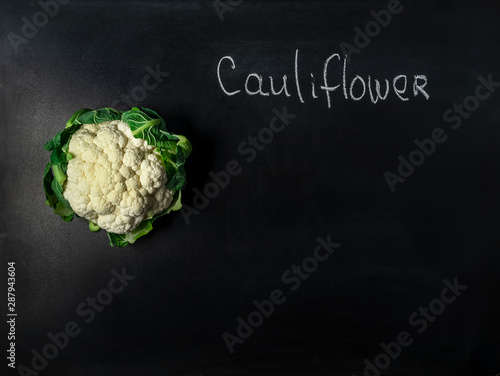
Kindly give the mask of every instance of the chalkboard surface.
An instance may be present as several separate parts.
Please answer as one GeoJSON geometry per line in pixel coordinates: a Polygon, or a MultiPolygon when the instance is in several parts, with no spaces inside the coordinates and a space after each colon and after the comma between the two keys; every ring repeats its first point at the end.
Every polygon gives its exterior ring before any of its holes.
{"type": "Polygon", "coordinates": [[[0,240],[2,259],[3,330],[1,374],[66,376],[97,375],[495,375],[500,372],[499,169],[500,9],[497,1],[257,1],[243,0],[157,1],[5,0],[0,4],[1,38],[0,53],[1,207],[0,240]],[[125,110],[137,105],[153,109],[165,118],[170,131],[188,136],[194,148],[186,166],[189,180],[183,195],[184,209],[157,221],[151,234],[124,248],[111,248],[105,233],[92,234],[83,220],[65,223],[43,204],[42,174],[50,155],[42,146],[58,132],[77,109],[107,107],[125,110]]]}

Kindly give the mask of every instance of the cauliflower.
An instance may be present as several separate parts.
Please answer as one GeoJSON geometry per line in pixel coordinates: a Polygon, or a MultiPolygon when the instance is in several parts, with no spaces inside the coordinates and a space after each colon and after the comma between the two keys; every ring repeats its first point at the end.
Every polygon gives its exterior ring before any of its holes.
{"type": "Polygon", "coordinates": [[[140,237],[151,231],[153,221],[159,217],[181,208],[181,191],[187,182],[184,164],[191,151],[191,143],[183,136],[170,133],[166,130],[166,122],[155,112],[145,108],[140,109],[135,107],[125,112],[120,112],[110,108],[95,110],[83,109],[76,112],[70,119],[63,130],[43,147],[51,153],[51,158],[45,169],[43,181],[47,204],[64,220],[68,222],[73,219],[75,214],[89,221],[90,230],[97,233],[101,228],[107,231],[111,246],[121,247],[134,242],[140,237]]]}
{"type": "Polygon", "coordinates": [[[129,126],[119,119],[96,124],[85,124],[72,136],[68,151],[73,157],[67,164],[67,179],[63,188],[63,194],[77,215],[83,217],[109,232],[123,234],[132,231],[146,218],[164,211],[172,201],[174,192],[166,188],[167,178],[165,169],[161,162],[161,157],[154,146],[148,145],[147,141],[134,138],[129,126]]]}

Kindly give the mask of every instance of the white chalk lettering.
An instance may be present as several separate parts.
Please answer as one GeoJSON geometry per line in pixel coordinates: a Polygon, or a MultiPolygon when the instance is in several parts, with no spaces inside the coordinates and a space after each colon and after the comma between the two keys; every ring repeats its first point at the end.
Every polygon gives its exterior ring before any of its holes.
{"type": "Polygon", "coordinates": [[[370,74],[366,75],[358,74],[355,68],[347,55],[342,56],[338,53],[333,53],[326,57],[323,66],[323,84],[317,86],[313,72],[308,72],[304,67],[299,65],[299,49],[296,48],[293,65],[296,93],[290,93],[287,82],[288,74],[283,74],[277,79],[271,75],[264,75],[259,72],[248,73],[238,69],[234,58],[229,55],[222,57],[217,64],[217,78],[222,92],[228,96],[240,95],[272,97],[274,96],[295,97],[302,103],[310,101],[326,99],[327,108],[333,108],[333,101],[343,100],[359,102],[363,100],[375,104],[390,100],[395,100],[405,102],[418,99],[429,100],[430,96],[427,88],[429,83],[426,75],[420,74],[409,75],[395,74],[391,77],[379,77],[375,78],[370,74]],[[300,80],[304,81],[310,79],[311,91],[302,93],[300,80]],[[230,61],[230,65],[222,64],[226,60],[230,61]],[[342,90],[337,91],[342,84],[342,90]],[[228,70],[234,71],[229,74],[228,70]]]}

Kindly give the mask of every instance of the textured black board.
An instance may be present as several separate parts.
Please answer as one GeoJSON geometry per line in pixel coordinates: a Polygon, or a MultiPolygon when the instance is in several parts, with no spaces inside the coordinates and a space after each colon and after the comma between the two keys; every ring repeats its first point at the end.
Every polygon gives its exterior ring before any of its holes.
{"type": "MultiPolygon", "coordinates": [[[[401,331],[408,331],[414,341],[383,371],[386,375],[494,375],[500,372],[498,207],[499,175],[498,87],[455,131],[443,119],[443,113],[476,92],[480,75],[500,82],[500,10],[497,1],[401,1],[402,11],[358,54],[353,54],[347,69],[348,81],[356,75],[382,79],[407,74],[410,100],[403,102],[391,92],[387,100],[373,105],[366,96],[359,102],[343,99],[342,87],[332,94],[332,108],[328,108],[324,90],[320,90],[325,59],[335,53],[342,54],[340,43],[353,44],[356,25],[362,29],[374,18],[370,12],[386,9],[386,1],[235,1],[220,19],[212,1],[69,1],[16,52],[8,36],[22,35],[23,16],[30,20],[42,9],[36,1],[1,1],[1,41],[1,196],[2,296],[7,299],[6,261],[16,261],[16,364],[31,367],[33,349],[40,352],[49,341],[48,334],[60,332],[72,320],[82,330],[39,374],[44,375],[363,375],[365,358],[371,361],[382,351],[379,344],[393,342],[401,331]],[[141,84],[147,68],[157,66],[170,75],[134,104],[154,109],[166,118],[170,131],[187,135],[194,147],[187,165],[189,183],[184,194],[186,204],[193,207],[194,189],[202,190],[212,179],[208,173],[222,171],[230,160],[236,160],[243,170],[199,213],[189,217],[189,226],[180,212],[157,221],[153,233],[124,249],[110,248],[105,233],[90,234],[84,221],[63,222],[45,206],[41,175],[50,155],[41,148],[78,108],[116,105],[121,111],[131,107],[119,99],[141,84]],[[427,138],[440,126],[449,137],[392,193],[384,178],[384,171],[397,172],[399,155],[406,157],[416,148],[414,140],[427,138]],[[267,300],[274,289],[282,290],[287,300],[230,354],[222,336],[226,332],[236,334],[238,316],[245,318],[254,310],[253,300],[267,300]],[[224,95],[217,80],[217,64],[223,56],[232,56],[237,67],[233,71],[228,60],[221,62],[222,77],[229,90],[242,89],[247,75],[254,72],[278,80],[286,73],[291,96],[224,95]],[[328,237],[342,245],[294,291],[282,279],[283,272],[314,254],[317,239],[328,237]],[[107,286],[114,270],[124,269],[136,278],[87,324],[76,308],[107,286]],[[445,279],[469,286],[420,334],[408,317],[441,296],[445,279]],[[237,147],[249,137],[257,135],[283,107],[296,117],[249,163],[237,147]],[[415,74],[427,75],[429,99],[413,96],[411,85],[415,74]],[[300,103],[295,86],[294,62],[297,49],[300,81],[305,103],[300,103]],[[319,99],[310,98],[310,72],[315,76],[319,99]]],[[[342,84],[342,64],[333,59],[328,70],[330,84],[342,84]]],[[[1,374],[23,374],[9,368],[4,356],[1,374]]],[[[2,335],[2,351],[10,342],[2,335]]]]}

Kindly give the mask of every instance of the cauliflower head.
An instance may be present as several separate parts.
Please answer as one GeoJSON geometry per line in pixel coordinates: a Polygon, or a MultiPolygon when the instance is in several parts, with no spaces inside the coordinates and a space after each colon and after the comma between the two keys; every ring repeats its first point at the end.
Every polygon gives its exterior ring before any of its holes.
{"type": "Polygon", "coordinates": [[[121,120],[115,120],[94,124],[83,124],[73,135],[69,144],[68,152],[72,156],[67,165],[67,178],[63,187],[63,196],[69,203],[76,214],[94,223],[109,232],[117,234],[124,234],[134,230],[142,221],[164,211],[172,202],[174,191],[166,188],[167,175],[159,154],[154,146],[148,144],[146,140],[134,137],[128,124],[121,120]]]}
{"type": "Polygon", "coordinates": [[[46,199],[45,204],[66,222],[71,222],[75,216],[88,220],[90,232],[99,232],[102,228],[106,231],[112,247],[123,247],[133,243],[153,230],[153,223],[156,219],[182,208],[181,193],[187,182],[185,163],[192,150],[191,144],[185,136],[169,132],[164,119],[152,109],[133,107],[125,112],[107,107],[95,110],[84,108],[75,112],[67,122],[65,127],[43,146],[51,154],[43,175],[43,185],[46,199]]]}

